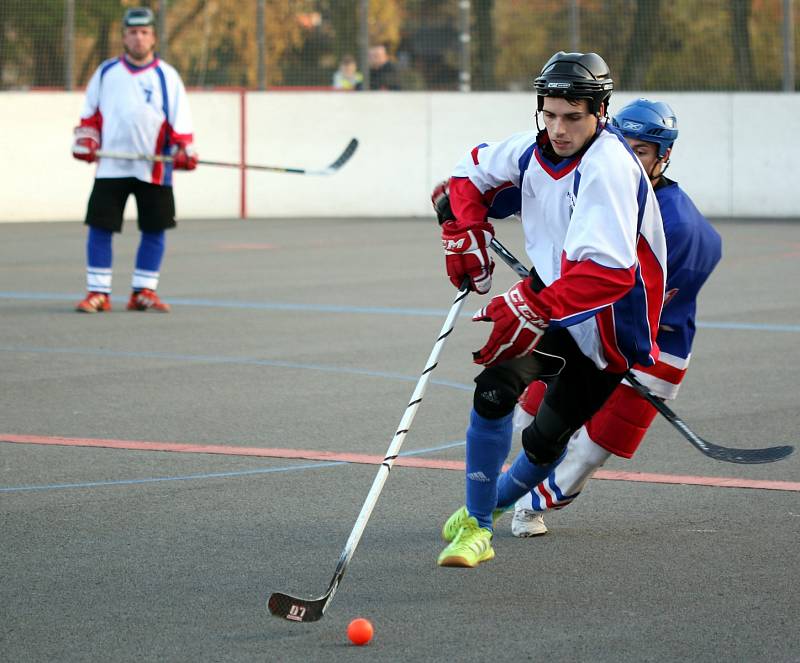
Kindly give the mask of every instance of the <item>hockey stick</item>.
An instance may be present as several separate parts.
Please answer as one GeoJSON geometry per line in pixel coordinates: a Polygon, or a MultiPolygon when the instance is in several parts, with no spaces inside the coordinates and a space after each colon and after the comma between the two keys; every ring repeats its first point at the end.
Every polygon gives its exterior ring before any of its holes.
{"type": "MultiPolygon", "coordinates": [[[[276,166],[270,166],[206,160],[199,160],[197,164],[248,169],[282,173],[322,176],[334,174],[352,157],[359,144],[357,139],[353,137],[342,153],[328,166],[322,169],[305,169],[276,166]]],[[[171,163],[175,160],[173,156],[114,152],[100,150],[96,152],[96,157],[129,160],[142,160],[152,162],[171,163]]]]}
{"type": "MultiPolygon", "coordinates": [[[[624,380],[629,384],[677,429],[695,448],[708,457],[725,462],[745,464],[754,464],[774,462],[782,459],[793,453],[794,447],[787,445],[756,449],[741,449],[725,447],[709,442],[696,434],[660,399],[650,392],[648,388],[635,377],[629,369],[626,373],[624,380]]],[[[529,270],[497,240],[493,238],[490,245],[494,252],[510,267],[522,278],[529,276],[529,270]]]]}
{"type": "Polygon", "coordinates": [[[745,464],[754,464],[774,462],[782,459],[793,453],[794,447],[788,445],[757,449],[737,449],[716,445],[698,436],[660,399],[654,396],[629,370],[624,379],[643,397],[652,405],[696,448],[708,457],[725,462],[745,464]]]}
{"type": "Polygon", "coordinates": [[[453,330],[454,325],[469,291],[466,282],[459,290],[431,352],[424,369],[416,385],[398,428],[386,453],[339,559],[333,576],[326,592],[318,598],[308,599],[293,597],[283,593],[273,593],[268,599],[268,609],[272,615],[298,622],[310,622],[320,620],[332,600],[358,544],[368,521],[420,404],[432,372],[436,368],[439,356],[447,338],[453,330]]]}

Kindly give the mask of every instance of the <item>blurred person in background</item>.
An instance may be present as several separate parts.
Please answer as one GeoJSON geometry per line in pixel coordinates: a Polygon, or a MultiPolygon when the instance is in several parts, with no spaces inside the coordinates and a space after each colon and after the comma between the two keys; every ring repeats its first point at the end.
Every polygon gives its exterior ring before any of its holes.
{"type": "Polygon", "coordinates": [[[389,58],[386,46],[382,44],[370,46],[368,53],[370,77],[370,90],[392,90],[396,91],[401,89],[396,66],[389,58]]]}
{"type": "Polygon", "coordinates": [[[140,235],[132,281],[132,290],[127,306],[127,310],[168,312],[171,308],[156,295],[165,248],[165,231],[176,226],[172,183],[173,169],[192,170],[197,166],[197,156],[193,148],[192,120],[184,85],[177,71],[155,55],[156,38],[154,13],[146,7],[126,10],[123,20],[124,55],[107,60],[100,65],[89,82],[79,125],[74,129],[73,157],[91,163],[99,160],[85,220],[88,230],[86,250],[87,296],[75,307],[78,312],[93,313],[111,310],[113,235],[122,231],[124,207],[131,193],[136,198],[140,235]],[[96,152],[101,149],[111,152],[172,156],[172,162],[99,158],[96,152]]]}
{"type": "Polygon", "coordinates": [[[473,316],[473,321],[493,324],[486,344],[472,356],[482,370],[477,377],[466,436],[465,504],[446,519],[441,535],[449,543],[437,558],[440,566],[474,567],[494,557],[492,539],[496,512],[509,507],[541,481],[564,454],[570,438],[603,406],[633,364],[652,366],[659,356],[655,337],[666,288],[666,240],[657,201],[645,170],[621,135],[608,123],[608,105],[614,85],[607,64],[597,53],[559,53],[554,54],[535,79],[537,129],[520,132],[496,143],[479,143],[460,161],[449,181],[449,198],[453,219],[441,225],[447,275],[454,286],[484,294],[490,291],[494,264],[489,253],[494,230],[487,217],[497,195],[511,186],[520,189],[520,210],[526,250],[536,268],[506,292],[496,296],[473,316]],[[549,375],[553,379],[532,423],[522,431],[523,454],[514,461],[510,474],[501,475],[502,466],[512,446],[514,407],[528,384],[549,375]]]}
{"type": "MultiPolygon", "coordinates": [[[[671,107],[663,102],[639,99],[622,108],[612,119],[612,124],[623,136],[641,162],[654,188],[662,216],[667,244],[667,273],[666,292],[657,338],[660,354],[655,365],[647,367],[636,366],[631,372],[657,396],[665,400],[675,399],[689,364],[695,332],[695,318],[699,291],[721,258],[721,238],[679,185],[665,175],[678,134],[677,118],[671,107]]],[[[546,511],[565,507],[577,497],[587,482],[612,454],[627,459],[633,456],[657,413],[654,407],[623,381],[598,413],[572,437],[564,456],[536,486],[516,503],[511,528],[516,537],[536,536],[547,533],[542,514],[546,511]]],[[[531,384],[521,398],[514,419],[515,429],[522,430],[533,421],[546,391],[547,383],[538,381],[531,384]]]]}
{"type": "Polygon", "coordinates": [[[332,83],[334,88],[340,90],[353,90],[358,91],[363,90],[363,76],[357,69],[357,64],[355,58],[351,55],[344,55],[341,59],[338,70],[334,73],[332,83]]]}

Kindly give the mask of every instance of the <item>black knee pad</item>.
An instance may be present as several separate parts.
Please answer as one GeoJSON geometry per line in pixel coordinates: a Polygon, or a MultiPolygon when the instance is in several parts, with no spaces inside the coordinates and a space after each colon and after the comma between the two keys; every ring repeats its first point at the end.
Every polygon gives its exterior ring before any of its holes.
{"type": "Polygon", "coordinates": [[[494,371],[490,368],[484,371],[475,378],[476,386],[473,403],[474,409],[477,414],[487,419],[499,419],[512,413],[522,390],[518,386],[510,383],[514,380],[507,379],[503,373],[494,371]]]}
{"type": "Polygon", "coordinates": [[[528,459],[536,465],[547,465],[558,459],[564,451],[570,438],[575,431],[543,400],[532,423],[522,431],[522,445],[528,459]]]}

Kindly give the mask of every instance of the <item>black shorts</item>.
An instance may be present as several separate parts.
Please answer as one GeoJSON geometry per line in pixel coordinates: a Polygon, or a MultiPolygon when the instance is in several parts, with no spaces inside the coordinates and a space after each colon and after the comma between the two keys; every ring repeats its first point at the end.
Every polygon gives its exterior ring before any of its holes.
{"type": "Polygon", "coordinates": [[[89,201],[84,224],[116,232],[122,231],[124,209],[129,196],[133,193],[137,205],[139,230],[145,232],[156,232],[176,227],[173,187],[153,184],[130,177],[125,178],[96,178],[89,201]]]}
{"type": "Polygon", "coordinates": [[[622,379],[625,373],[611,373],[597,368],[593,361],[584,355],[567,329],[558,329],[546,333],[531,355],[504,362],[488,368],[476,378],[476,382],[497,381],[503,385],[518,398],[530,382],[537,379],[544,379],[548,385],[544,400],[575,431],[600,409],[622,379]]]}

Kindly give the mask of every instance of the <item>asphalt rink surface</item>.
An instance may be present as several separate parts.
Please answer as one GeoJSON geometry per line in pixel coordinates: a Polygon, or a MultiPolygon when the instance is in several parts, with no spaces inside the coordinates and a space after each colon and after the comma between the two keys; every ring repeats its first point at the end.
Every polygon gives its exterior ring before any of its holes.
{"type": "MultiPolygon", "coordinates": [[[[319,623],[295,623],[269,616],[265,601],[275,590],[307,598],[322,596],[456,293],[445,277],[436,223],[426,219],[280,219],[183,221],[169,234],[159,293],[174,307],[169,315],[125,311],[138,234],[132,221],[115,241],[114,311],[94,316],[72,311],[84,290],[85,227],[78,223],[0,224],[0,466],[1,570],[0,658],[4,661],[800,661],[800,451],[775,464],[737,465],[706,459],[660,416],[632,461],[612,457],[603,469],[622,478],[593,479],[569,508],[547,515],[548,535],[526,540],[511,536],[509,514],[498,523],[494,543],[497,557],[473,570],[437,568],[441,524],[464,500],[464,436],[476,368],[469,353],[482,345],[490,327],[468,319],[487,300],[471,294],[447,343],[401,452],[419,463],[394,466],[334,600],[319,623]],[[376,636],[365,648],[347,641],[346,624],[360,615],[373,621],[376,636]]],[[[800,334],[800,221],[714,221],[724,241],[724,258],[701,294],[698,331],[690,370],[673,408],[691,428],[714,443],[747,448],[799,443],[797,377],[800,334]]],[[[497,223],[498,238],[526,263],[517,223],[497,223]]],[[[492,292],[499,293],[517,279],[499,262],[492,292]]]]}

